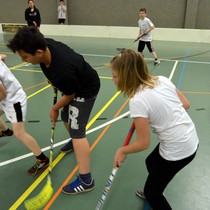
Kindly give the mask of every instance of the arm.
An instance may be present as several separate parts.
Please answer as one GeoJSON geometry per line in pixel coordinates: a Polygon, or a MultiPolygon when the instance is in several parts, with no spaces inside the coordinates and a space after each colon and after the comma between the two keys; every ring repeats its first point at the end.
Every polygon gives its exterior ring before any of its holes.
{"type": "Polygon", "coordinates": [[[6,54],[0,54],[0,58],[5,64],[6,60],[6,56],[7,58],[6,54]]]}
{"type": "Polygon", "coordinates": [[[6,91],[3,85],[0,83],[0,101],[4,100],[6,97],[6,91]]]}
{"type": "Polygon", "coordinates": [[[142,151],[148,148],[150,144],[150,131],[149,120],[146,118],[139,117],[134,119],[134,122],[136,130],[136,140],[133,141],[133,142],[126,146],[124,146],[118,149],[115,156],[114,161],[114,167],[119,167],[126,158],[128,154],[135,153],[142,151]]]}
{"type": "Polygon", "coordinates": [[[39,10],[37,8],[37,14],[36,23],[39,28],[41,24],[41,16],[39,10]]]}
{"type": "Polygon", "coordinates": [[[144,34],[148,34],[149,32],[155,28],[155,26],[153,25],[151,26],[150,27],[150,28],[144,32],[144,34]]]}
{"type": "Polygon", "coordinates": [[[137,39],[142,35],[141,33],[141,29],[139,27],[139,31],[137,39]]]}
{"type": "Polygon", "coordinates": [[[66,12],[66,6],[63,5],[61,8],[61,9],[65,14],[66,12]]]}
{"type": "Polygon", "coordinates": [[[52,123],[54,127],[57,120],[59,111],[59,110],[70,103],[73,99],[75,96],[75,94],[71,94],[73,95],[63,95],[58,102],[54,105],[53,106],[50,111],[50,115],[52,122],[52,123]]]}
{"type": "Polygon", "coordinates": [[[183,106],[186,110],[190,108],[190,104],[187,98],[183,95],[181,91],[176,88],[176,92],[181,102],[182,102],[183,106]]]}
{"type": "Polygon", "coordinates": [[[30,20],[30,18],[29,13],[27,8],[25,11],[25,19],[28,24],[32,24],[34,22],[30,20]]]}

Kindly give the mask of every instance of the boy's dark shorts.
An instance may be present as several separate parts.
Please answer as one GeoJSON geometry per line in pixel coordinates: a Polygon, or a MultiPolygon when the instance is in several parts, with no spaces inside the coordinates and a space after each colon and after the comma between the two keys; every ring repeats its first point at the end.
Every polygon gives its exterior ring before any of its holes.
{"type": "Polygon", "coordinates": [[[63,122],[68,123],[69,127],[69,131],[71,139],[72,138],[82,138],[86,137],[86,126],[89,119],[89,117],[95,101],[96,100],[96,96],[88,98],[82,98],[78,97],[74,98],[74,100],[70,102],[70,104],[64,107],[61,112],[61,118],[63,122]]]}

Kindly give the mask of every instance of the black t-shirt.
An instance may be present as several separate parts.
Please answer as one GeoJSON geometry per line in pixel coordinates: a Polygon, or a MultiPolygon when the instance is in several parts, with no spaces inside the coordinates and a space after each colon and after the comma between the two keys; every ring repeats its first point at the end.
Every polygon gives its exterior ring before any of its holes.
{"type": "Polygon", "coordinates": [[[60,42],[56,41],[52,39],[46,38],[47,46],[51,53],[51,62],[50,67],[46,68],[45,64],[41,63],[40,64],[42,70],[45,75],[52,84],[55,87],[63,93],[63,94],[68,95],[76,94],[77,97],[82,97],[86,98],[97,95],[99,91],[100,87],[100,82],[99,77],[96,71],[84,60],[83,56],[77,53],[72,49],[66,45],[60,42]]]}

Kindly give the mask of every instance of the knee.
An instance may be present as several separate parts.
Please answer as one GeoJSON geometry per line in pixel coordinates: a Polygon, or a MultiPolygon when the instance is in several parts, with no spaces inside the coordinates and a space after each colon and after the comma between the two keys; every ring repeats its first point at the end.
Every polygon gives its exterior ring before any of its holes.
{"type": "Polygon", "coordinates": [[[24,138],[25,132],[24,132],[21,130],[14,130],[14,134],[16,137],[17,138],[20,140],[22,140],[24,138]]]}

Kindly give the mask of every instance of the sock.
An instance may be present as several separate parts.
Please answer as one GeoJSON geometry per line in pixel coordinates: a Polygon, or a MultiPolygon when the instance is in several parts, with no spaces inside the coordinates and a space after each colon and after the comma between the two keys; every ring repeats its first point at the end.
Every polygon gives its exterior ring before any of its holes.
{"type": "Polygon", "coordinates": [[[40,160],[45,160],[46,158],[46,157],[43,152],[38,156],[35,157],[40,160]]]}
{"type": "Polygon", "coordinates": [[[89,184],[90,184],[92,180],[91,173],[86,173],[88,174],[79,174],[79,176],[84,183],[89,184]]]}
{"type": "Polygon", "coordinates": [[[158,60],[158,58],[155,58],[155,60],[158,60]]]}
{"type": "Polygon", "coordinates": [[[11,131],[10,130],[9,128],[6,130],[2,131],[2,133],[7,134],[11,131]]]}

